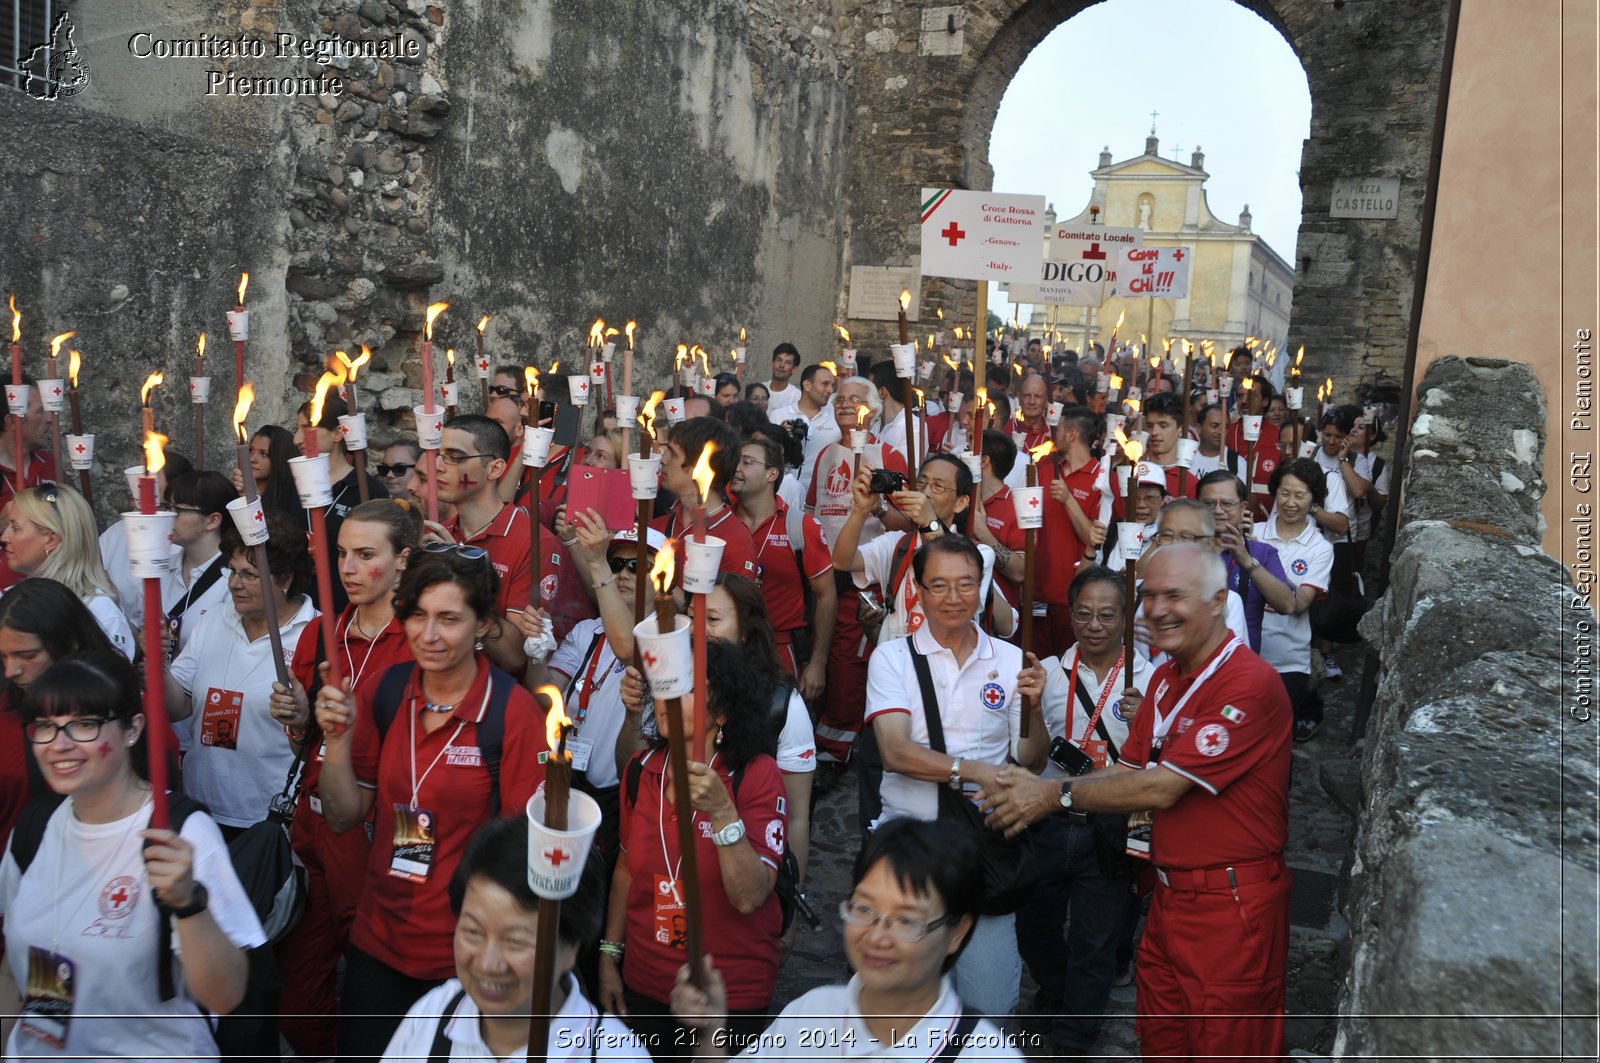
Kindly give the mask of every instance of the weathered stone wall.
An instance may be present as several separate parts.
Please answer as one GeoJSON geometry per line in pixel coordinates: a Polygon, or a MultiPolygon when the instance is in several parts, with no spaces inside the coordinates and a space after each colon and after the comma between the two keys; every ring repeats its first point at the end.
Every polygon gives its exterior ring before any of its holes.
{"type": "Polygon", "coordinates": [[[1421,412],[1414,427],[1388,594],[1363,622],[1364,635],[1381,651],[1383,668],[1364,758],[1361,827],[1343,901],[1353,943],[1334,1055],[1386,1058],[1521,1057],[1594,1058],[1593,1024],[1559,1017],[1592,1011],[1597,989],[1595,962],[1597,743],[1594,715],[1593,617],[1557,560],[1539,551],[1543,396],[1528,367],[1497,360],[1450,358],[1434,363],[1418,388],[1421,412]]]}

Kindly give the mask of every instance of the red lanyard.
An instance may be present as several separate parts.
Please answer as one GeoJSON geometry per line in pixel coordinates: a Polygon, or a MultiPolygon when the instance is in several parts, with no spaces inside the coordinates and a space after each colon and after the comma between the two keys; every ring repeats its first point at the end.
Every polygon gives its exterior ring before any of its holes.
{"type": "MultiPolygon", "coordinates": [[[[1106,679],[1094,710],[1078,743],[1081,749],[1086,745],[1107,704],[1112,691],[1124,665],[1125,651],[1122,651],[1106,679]]],[[[1069,687],[1067,695],[1067,717],[1069,721],[1075,705],[1078,662],[1081,658],[1076,659],[1069,675],[1069,687]]]]}
{"type": "Polygon", "coordinates": [[[605,638],[603,632],[597,636],[581,688],[578,694],[578,710],[574,725],[575,730],[581,726],[586,718],[590,699],[595,688],[595,674],[605,648],[605,638]]]}

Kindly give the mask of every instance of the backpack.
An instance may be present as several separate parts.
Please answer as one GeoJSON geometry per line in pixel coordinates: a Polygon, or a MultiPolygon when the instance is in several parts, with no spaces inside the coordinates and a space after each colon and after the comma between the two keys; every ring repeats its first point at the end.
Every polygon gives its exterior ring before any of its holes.
{"type": "MultiPolygon", "coordinates": [[[[499,816],[501,799],[499,781],[504,739],[505,711],[516,682],[512,677],[496,668],[490,667],[490,699],[482,721],[476,725],[476,737],[482,760],[491,780],[490,811],[491,819],[499,816]]],[[[386,670],[374,694],[373,703],[374,721],[381,741],[398,715],[401,701],[415,666],[414,662],[401,662],[386,670]]]]}

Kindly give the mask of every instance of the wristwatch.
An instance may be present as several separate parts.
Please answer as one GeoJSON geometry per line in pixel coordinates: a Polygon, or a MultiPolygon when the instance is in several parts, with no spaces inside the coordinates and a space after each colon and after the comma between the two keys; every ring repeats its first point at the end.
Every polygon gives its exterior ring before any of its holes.
{"type": "Polygon", "coordinates": [[[1314,516],[1324,508],[1320,504],[1313,502],[1308,509],[1308,513],[1313,516],[1314,516]]]}
{"type": "Polygon", "coordinates": [[[206,911],[208,904],[208,894],[205,885],[197,882],[194,886],[189,904],[181,908],[173,908],[169,909],[172,916],[180,920],[194,916],[206,911]]]}
{"type": "Polygon", "coordinates": [[[943,524],[936,518],[928,524],[924,526],[919,526],[918,531],[924,534],[928,534],[937,532],[942,533],[945,529],[943,524]]]}
{"type": "Polygon", "coordinates": [[[960,791],[962,788],[962,782],[960,772],[962,761],[962,757],[955,757],[950,764],[948,779],[948,785],[953,790],[960,791]]]}
{"type": "Polygon", "coordinates": [[[1072,780],[1066,780],[1061,783],[1060,788],[1059,805],[1066,810],[1071,810],[1073,807],[1073,799],[1071,790],[1072,784],[1072,780]]]}
{"type": "Polygon", "coordinates": [[[734,822],[712,834],[711,839],[717,847],[726,847],[734,845],[744,838],[746,834],[746,829],[741,819],[734,822]]]}

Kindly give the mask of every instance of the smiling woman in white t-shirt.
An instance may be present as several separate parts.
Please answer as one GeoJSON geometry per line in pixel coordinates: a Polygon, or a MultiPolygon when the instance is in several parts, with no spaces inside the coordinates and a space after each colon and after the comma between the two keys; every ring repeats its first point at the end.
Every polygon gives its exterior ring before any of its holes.
{"type": "Polygon", "coordinates": [[[59,804],[37,803],[23,813],[0,862],[0,914],[6,919],[6,963],[0,971],[0,1005],[9,1022],[5,1056],[140,1059],[215,1059],[219,1055],[207,1013],[228,1013],[243,1000],[247,978],[246,949],[265,944],[263,930],[234,872],[217,826],[205,812],[194,811],[183,820],[180,832],[150,829],[153,793],[144,773],[146,746],[137,675],[125,659],[104,652],[56,663],[31,686],[23,711],[31,750],[59,804]],[[160,920],[170,921],[173,970],[171,997],[163,1000],[157,966],[160,920]]]}

